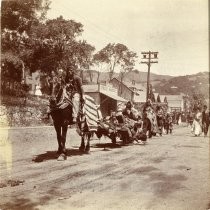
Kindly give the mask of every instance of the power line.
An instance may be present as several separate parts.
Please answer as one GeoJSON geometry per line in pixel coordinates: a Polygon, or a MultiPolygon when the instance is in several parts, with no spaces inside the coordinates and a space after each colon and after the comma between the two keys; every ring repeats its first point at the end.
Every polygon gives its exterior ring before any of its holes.
{"type": "MultiPolygon", "coordinates": [[[[76,14],[76,15],[84,20],[94,27],[99,31],[100,31],[107,36],[107,38],[117,39],[123,42],[124,42],[121,38],[113,34],[110,34],[112,33],[106,31],[101,27],[97,25],[91,21],[84,17],[79,14],[79,13],[72,10],[69,10],[73,13],[76,14]]],[[[66,8],[66,4],[64,7],[64,4],[62,4],[64,8],[66,8]]]]}

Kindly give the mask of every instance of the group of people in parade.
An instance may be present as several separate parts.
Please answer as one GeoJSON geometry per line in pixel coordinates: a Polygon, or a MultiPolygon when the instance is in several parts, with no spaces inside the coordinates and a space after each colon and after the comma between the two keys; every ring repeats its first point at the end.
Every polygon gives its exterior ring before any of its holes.
{"type": "MultiPolygon", "coordinates": [[[[144,141],[149,137],[150,138],[154,135],[159,134],[161,137],[165,130],[165,134],[172,133],[174,123],[176,124],[181,119],[181,115],[173,112],[170,113],[163,109],[162,105],[157,105],[155,109],[150,99],[149,99],[144,105],[141,111],[134,108],[134,106],[131,101],[128,101],[123,109],[119,109],[112,112],[110,116],[103,118],[99,124],[104,128],[109,129],[106,131],[120,129],[127,133],[129,141],[130,142],[141,140],[144,141]]],[[[78,123],[79,119],[81,104],[85,103],[84,102],[83,94],[84,95],[81,78],[74,73],[74,69],[70,66],[66,70],[66,74],[64,75],[62,70],[59,70],[56,74],[53,70],[50,76],[46,79],[47,85],[49,88],[50,101],[48,111],[48,116],[54,107],[59,108],[64,108],[71,103],[73,108],[71,123],[78,123]],[[59,89],[63,88],[62,89],[62,100],[58,101],[59,89]]],[[[204,132],[204,136],[207,136],[209,124],[210,124],[209,116],[209,112],[207,112],[207,106],[203,106],[203,111],[202,113],[198,107],[193,117],[189,113],[186,118],[192,127],[192,132],[197,136],[201,135],[202,132],[204,132]]]]}
{"type": "Polygon", "coordinates": [[[139,142],[139,140],[146,141],[148,137],[150,138],[158,133],[161,137],[164,129],[166,134],[171,133],[173,128],[172,117],[170,113],[165,113],[161,106],[157,106],[156,111],[153,107],[151,100],[150,99],[145,103],[142,111],[135,109],[131,101],[128,101],[123,109],[120,108],[114,112],[112,112],[110,116],[103,119],[100,123],[101,127],[102,127],[108,131],[104,133],[112,132],[111,133],[115,131],[127,133],[128,139],[127,143],[131,143],[135,141],[139,142]]]}

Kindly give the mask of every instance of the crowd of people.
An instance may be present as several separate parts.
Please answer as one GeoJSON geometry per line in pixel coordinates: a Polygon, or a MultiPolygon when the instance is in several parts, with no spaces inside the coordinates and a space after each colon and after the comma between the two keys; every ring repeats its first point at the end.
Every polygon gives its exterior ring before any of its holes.
{"type": "Polygon", "coordinates": [[[120,129],[126,133],[130,142],[141,140],[142,141],[146,141],[146,139],[157,135],[162,136],[163,133],[168,134],[172,134],[173,126],[175,124],[179,124],[184,122],[190,126],[192,133],[196,136],[200,136],[203,132],[205,138],[208,133],[210,122],[210,115],[206,105],[203,106],[203,111],[199,108],[194,112],[183,113],[173,112],[170,113],[163,109],[163,107],[159,105],[154,108],[154,107],[149,99],[144,105],[143,110],[141,111],[136,110],[133,105],[129,100],[124,109],[119,109],[115,112],[112,112],[111,117],[105,117],[100,125],[107,130],[106,134],[110,133],[111,135],[116,129],[116,128],[120,129]]]}
{"type": "MultiPolygon", "coordinates": [[[[150,138],[155,135],[162,136],[163,133],[167,134],[172,133],[173,128],[173,124],[178,124],[184,120],[186,122],[191,126],[191,129],[195,136],[200,136],[204,131],[204,136],[207,136],[210,120],[209,113],[205,104],[203,107],[202,113],[199,107],[195,113],[191,112],[186,113],[176,112],[169,112],[160,105],[153,106],[153,105],[150,99],[143,106],[142,110],[135,109],[131,101],[128,101],[126,105],[123,109],[119,109],[111,113],[111,115],[104,118],[100,123],[102,128],[106,129],[106,133],[109,133],[110,130],[114,131],[119,130],[124,131],[127,135],[130,142],[141,140],[146,140],[147,137],[150,138]]],[[[56,102],[56,106],[60,105],[60,108],[65,108],[69,103],[69,99],[71,99],[73,110],[72,123],[77,123],[79,118],[80,105],[84,102],[82,85],[81,78],[74,74],[74,71],[72,67],[68,67],[65,75],[65,77],[60,69],[56,74],[53,70],[50,75],[46,81],[49,88],[50,104],[48,114],[52,111],[52,101],[56,102]],[[67,100],[65,102],[65,97],[62,98],[62,103],[56,99],[56,98],[59,93],[58,89],[62,87],[64,91],[66,95],[67,100]]]]}
{"type": "Polygon", "coordinates": [[[128,101],[123,109],[120,108],[114,112],[112,112],[110,116],[104,117],[100,123],[101,131],[108,136],[113,137],[113,132],[116,132],[117,134],[122,133],[126,134],[128,140],[127,143],[131,143],[135,141],[139,142],[139,140],[144,141],[157,135],[162,136],[163,132],[166,134],[172,133],[173,127],[173,121],[171,113],[165,113],[164,109],[160,106],[157,106],[155,110],[150,99],[144,104],[144,106],[141,111],[134,108],[134,106],[131,101],[128,101]]]}

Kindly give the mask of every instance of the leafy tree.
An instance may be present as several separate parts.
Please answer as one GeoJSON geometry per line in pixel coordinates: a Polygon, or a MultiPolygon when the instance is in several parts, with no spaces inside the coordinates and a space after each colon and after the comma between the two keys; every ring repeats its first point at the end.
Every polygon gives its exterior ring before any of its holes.
{"type": "Polygon", "coordinates": [[[91,69],[90,71],[90,66],[93,65],[93,53],[95,49],[95,47],[89,44],[85,41],[83,40],[78,42],[77,45],[74,50],[75,56],[76,61],[75,61],[79,68],[81,72],[82,81],[84,80],[83,77],[83,70],[86,70],[88,72],[91,83],[93,80],[93,75],[91,69]]]}
{"type": "Polygon", "coordinates": [[[10,1],[2,0],[1,28],[1,32],[2,40],[1,38],[2,56],[2,79],[9,79],[17,81],[20,81],[24,75],[25,67],[26,62],[32,51],[28,45],[30,40],[28,36],[31,29],[32,24],[37,23],[45,17],[46,12],[49,8],[50,1],[46,0],[27,0],[23,1],[19,0],[14,1],[10,1]]]}
{"type": "Polygon", "coordinates": [[[132,71],[135,64],[135,58],[137,57],[136,53],[133,52],[128,50],[128,48],[126,47],[123,53],[122,60],[120,63],[121,68],[120,71],[120,77],[121,85],[120,90],[121,88],[121,95],[122,93],[122,83],[126,74],[127,73],[132,71]]]}
{"type": "Polygon", "coordinates": [[[97,70],[97,84],[99,84],[100,73],[104,70],[104,66],[106,66],[107,60],[107,58],[103,52],[104,51],[101,51],[97,52],[95,55],[94,53],[93,59],[93,63],[98,67],[97,70]]]}
{"type": "Polygon", "coordinates": [[[83,31],[81,22],[80,24],[72,20],[66,20],[61,16],[56,19],[51,20],[47,20],[46,23],[40,23],[32,27],[31,34],[31,46],[34,50],[32,60],[34,64],[31,68],[35,70],[39,67],[42,71],[49,72],[56,69],[60,66],[64,68],[66,67],[67,63],[75,64],[75,53],[74,49],[77,48],[78,44],[75,39],[83,31]]]}
{"type": "Polygon", "coordinates": [[[88,69],[91,64],[92,60],[92,53],[96,49],[85,41],[77,41],[77,37],[83,32],[83,25],[72,20],[66,20],[61,16],[56,19],[46,21],[46,23],[41,23],[37,25],[32,28],[31,36],[33,41],[32,45],[34,49],[33,58],[33,62],[31,63],[37,64],[32,66],[32,70],[36,70],[38,68],[47,73],[60,67],[66,69],[67,65],[71,65],[75,68],[84,69],[88,69]]]}
{"type": "Polygon", "coordinates": [[[115,71],[116,67],[120,68],[121,67],[124,71],[126,68],[126,71],[130,69],[130,68],[133,64],[132,58],[136,56],[136,54],[130,51],[129,50],[125,45],[119,43],[115,44],[111,44],[109,43],[108,45],[104,47],[101,51],[99,51],[100,56],[102,57],[104,62],[107,63],[109,72],[109,79],[111,80],[115,71]]]}
{"type": "Polygon", "coordinates": [[[160,96],[158,94],[157,98],[157,102],[160,103],[161,103],[160,96]]]}
{"type": "Polygon", "coordinates": [[[44,19],[47,11],[49,9],[50,1],[48,0],[14,0],[16,1],[10,0],[3,0],[1,6],[1,28],[2,30],[7,29],[15,31],[21,33],[30,31],[31,26],[39,21],[44,19]]]}
{"type": "Polygon", "coordinates": [[[190,105],[190,109],[193,111],[194,111],[198,108],[202,108],[203,105],[206,104],[204,95],[198,92],[192,92],[189,96],[190,105]]]}

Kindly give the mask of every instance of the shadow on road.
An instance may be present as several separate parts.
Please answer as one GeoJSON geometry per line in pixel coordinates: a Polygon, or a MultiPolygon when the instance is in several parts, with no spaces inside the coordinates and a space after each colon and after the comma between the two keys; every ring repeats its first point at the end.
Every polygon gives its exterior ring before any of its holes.
{"type": "Polygon", "coordinates": [[[39,202],[33,202],[29,199],[23,198],[12,198],[10,202],[3,205],[0,207],[3,209],[18,210],[20,209],[27,210],[25,209],[30,210],[38,210],[37,206],[39,205],[39,202]]]}
{"type": "MultiPolygon", "coordinates": [[[[41,162],[49,160],[57,159],[59,155],[58,155],[57,151],[46,151],[45,153],[37,155],[37,156],[32,159],[33,162],[41,162]]],[[[85,153],[80,152],[79,149],[67,149],[67,151],[66,155],[69,156],[81,156],[85,153]]]]}
{"type": "Polygon", "coordinates": [[[90,147],[95,148],[99,148],[110,149],[121,148],[121,145],[117,144],[109,143],[98,143],[93,145],[90,147]]]}

